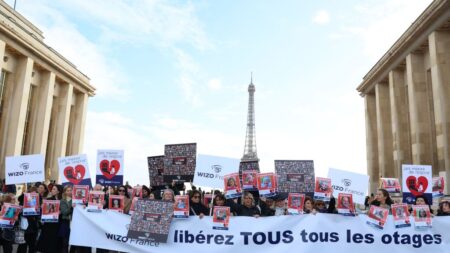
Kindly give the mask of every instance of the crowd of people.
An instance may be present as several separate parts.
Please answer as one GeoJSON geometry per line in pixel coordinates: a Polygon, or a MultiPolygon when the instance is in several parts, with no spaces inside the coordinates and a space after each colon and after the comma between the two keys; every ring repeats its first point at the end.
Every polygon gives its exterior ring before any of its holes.
{"type": "MultiPolygon", "coordinates": [[[[69,245],[70,227],[74,205],[72,201],[72,193],[73,187],[69,185],[63,186],[52,183],[48,184],[38,183],[27,187],[26,192],[39,194],[39,204],[45,199],[60,201],[60,214],[58,223],[42,223],[39,215],[25,216],[20,215],[17,220],[13,229],[3,228],[0,234],[0,243],[4,253],[13,252],[13,245],[18,243],[17,249],[18,253],[35,252],[49,253],[60,252],[92,252],[91,248],[69,245]],[[23,237],[18,236],[21,229],[21,223],[25,218],[28,224],[26,229],[22,231],[23,237]]],[[[287,215],[287,195],[279,194],[270,198],[260,197],[257,191],[245,191],[240,198],[227,199],[222,192],[217,190],[211,193],[213,197],[211,203],[205,203],[206,193],[192,185],[191,190],[187,191],[179,184],[174,183],[169,186],[154,188],[140,185],[142,193],[138,195],[144,199],[157,199],[174,202],[176,195],[189,195],[189,214],[200,218],[213,214],[215,207],[222,206],[230,207],[231,215],[236,216],[262,217],[267,216],[287,215]]],[[[132,205],[133,196],[129,196],[132,188],[129,184],[116,187],[107,187],[97,184],[91,190],[105,192],[105,197],[103,205],[104,210],[108,208],[108,198],[112,195],[118,195],[124,197],[123,213],[128,214],[132,205]]],[[[307,195],[304,199],[303,214],[330,213],[337,213],[335,197],[331,197],[330,201],[315,200],[307,195]]],[[[379,189],[375,196],[366,198],[366,208],[375,205],[389,209],[393,203],[389,193],[383,189],[379,189]]],[[[9,203],[23,205],[24,199],[24,193],[17,196],[15,187],[2,185],[2,191],[1,204],[9,203]]],[[[450,203],[447,198],[443,198],[435,215],[440,216],[450,216],[450,203]]],[[[430,205],[424,196],[418,196],[415,205],[430,205]]],[[[95,249],[98,253],[111,251],[102,249],[95,249]]]]}

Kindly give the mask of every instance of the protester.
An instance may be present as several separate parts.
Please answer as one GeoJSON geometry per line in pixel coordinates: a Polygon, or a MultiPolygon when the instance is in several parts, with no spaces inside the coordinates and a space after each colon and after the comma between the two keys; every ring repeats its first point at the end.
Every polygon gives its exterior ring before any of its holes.
{"type": "MultiPolygon", "coordinates": [[[[287,215],[286,199],[284,196],[278,195],[274,198],[274,205],[273,212],[274,213],[270,214],[274,216],[287,215]]],[[[267,202],[266,203],[267,205],[267,202]]]]}
{"type": "MultiPolygon", "coordinates": [[[[58,238],[58,234],[59,224],[57,223],[49,223],[45,222],[47,223],[43,223],[39,240],[38,245],[38,249],[43,253],[58,253],[61,248],[61,242],[58,238]]],[[[53,185],[52,189],[47,199],[50,200],[61,200],[62,198],[63,189],[61,185],[53,185]]]]}
{"type": "Polygon", "coordinates": [[[60,215],[59,224],[58,237],[61,242],[61,247],[60,252],[67,253],[69,248],[70,227],[70,223],[72,216],[73,211],[72,200],[72,186],[68,185],[64,187],[63,192],[62,198],[60,202],[60,215]]]}
{"type": "Polygon", "coordinates": [[[378,206],[389,210],[390,213],[391,211],[391,205],[394,204],[390,196],[389,192],[388,192],[384,189],[379,189],[376,194],[375,196],[375,200],[372,201],[371,204],[372,205],[378,206]]]}
{"type": "Polygon", "coordinates": [[[446,200],[442,201],[439,205],[439,207],[438,211],[437,216],[450,216],[450,201],[446,200]]]}
{"type": "Polygon", "coordinates": [[[49,192],[47,186],[43,183],[38,183],[36,184],[37,188],[37,192],[43,199],[47,198],[48,192],[49,192]]]}
{"type": "Polygon", "coordinates": [[[247,216],[259,218],[262,214],[261,210],[261,206],[256,204],[253,194],[249,192],[244,192],[242,199],[242,203],[241,204],[237,204],[237,203],[233,204],[232,209],[236,212],[238,216],[247,216]]]}
{"type": "Polygon", "coordinates": [[[165,201],[169,201],[174,202],[174,192],[170,189],[166,189],[163,191],[162,198],[165,201]]]}
{"type": "MultiPolygon", "coordinates": [[[[2,244],[3,253],[12,253],[13,251],[13,246],[15,235],[14,228],[12,229],[7,228],[3,228],[1,232],[0,241],[1,246],[2,244]]],[[[16,202],[15,195],[11,193],[7,193],[2,196],[2,205],[5,203],[16,204],[16,202]]],[[[18,222],[16,221],[15,227],[17,227],[18,222]]]]}
{"type": "Polygon", "coordinates": [[[209,215],[209,209],[202,204],[201,201],[201,192],[197,190],[193,190],[195,191],[191,191],[190,196],[190,204],[189,202],[190,208],[189,215],[192,216],[199,216],[199,218],[203,218],[203,216],[208,215],[209,215]]]}
{"type": "Polygon", "coordinates": [[[131,206],[131,202],[132,202],[128,194],[127,187],[123,185],[121,186],[119,186],[119,187],[116,194],[120,196],[124,196],[124,208],[123,212],[126,214],[128,214],[131,206]]]}
{"type": "MultiPolygon", "coordinates": [[[[27,219],[28,225],[28,226],[26,230],[25,231],[25,242],[27,243],[21,244],[19,245],[17,251],[19,253],[34,252],[36,251],[36,243],[38,232],[39,226],[40,214],[36,214],[38,215],[30,215],[23,217],[27,219]]],[[[28,189],[28,193],[37,193],[38,188],[37,188],[33,186],[28,189]]],[[[22,193],[23,194],[19,196],[18,201],[19,199],[19,203],[22,207],[24,204],[24,194],[22,193]]],[[[39,195],[39,203],[42,203],[42,195],[39,195]]],[[[19,216],[22,217],[22,214],[19,216]]]]}
{"type": "Polygon", "coordinates": [[[143,185],[142,188],[142,198],[145,199],[149,199],[151,191],[147,186],[143,185]]]}
{"type": "Polygon", "coordinates": [[[322,200],[315,200],[314,203],[314,208],[317,212],[322,213],[328,213],[328,209],[325,202],[322,200]]]}
{"type": "Polygon", "coordinates": [[[304,202],[304,213],[307,214],[311,213],[312,214],[316,214],[317,212],[314,208],[314,202],[312,198],[308,196],[306,196],[304,202]]]}

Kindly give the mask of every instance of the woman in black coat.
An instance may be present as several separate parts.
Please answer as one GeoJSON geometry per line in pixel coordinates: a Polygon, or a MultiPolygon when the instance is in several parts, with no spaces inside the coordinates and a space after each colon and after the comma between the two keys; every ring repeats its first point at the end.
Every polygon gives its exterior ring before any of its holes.
{"type": "MultiPolygon", "coordinates": [[[[59,222],[51,223],[53,222],[46,222],[48,223],[43,223],[41,232],[38,243],[38,249],[43,253],[59,253],[58,246],[61,247],[61,243],[58,239],[59,222]]],[[[62,196],[63,188],[61,185],[54,185],[52,188],[50,193],[47,199],[50,200],[61,200],[62,196]]]]}
{"type": "Polygon", "coordinates": [[[190,204],[189,202],[190,207],[190,211],[189,215],[192,216],[198,216],[201,218],[206,215],[207,217],[209,214],[209,209],[202,204],[201,201],[201,192],[197,190],[193,190],[190,194],[190,204]]]}

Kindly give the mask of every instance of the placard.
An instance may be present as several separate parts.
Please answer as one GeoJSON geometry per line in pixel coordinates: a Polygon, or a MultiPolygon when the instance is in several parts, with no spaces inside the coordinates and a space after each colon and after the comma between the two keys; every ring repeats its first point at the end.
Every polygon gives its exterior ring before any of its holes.
{"type": "Polygon", "coordinates": [[[164,181],[163,172],[164,174],[164,156],[154,156],[150,157],[147,157],[148,168],[149,172],[150,182],[150,187],[157,187],[167,185],[164,181]]]}
{"type": "Polygon", "coordinates": [[[40,215],[40,207],[39,194],[35,193],[24,193],[23,213],[23,216],[31,216],[40,215]]]}
{"type": "Polygon", "coordinates": [[[205,187],[209,187],[215,189],[222,189],[224,185],[223,184],[224,176],[233,173],[237,173],[239,168],[239,160],[237,159],[225,157],[206,155],[199,154],[197,158],[195,173],[194,178],[194,185],[199,186],[205,187]]]}
{"type": "Polygon", "coordinates": [[[164,169],[164,173],[163,177],[165,182],[170,184],[175,180],[181,181],[192,182],[194,177],[194,174],[196,166],[196,153],[197,147],[196,143],[189,143],[187,144],[175,144],[165,145],[164,169]]]}
{"type": "Polygon", "coordinates": [[[302,214],[304,213],[303,209],[304,211],[305,194],[295,193],[289,193],[288,198],[288,210],[287,208],[288,214],[293,215],[302,214]]]}
{"type": "Polygon", "coordinates": [[[212,207],[212,200],[214,199],[214,195],[212,194],[204,194],[203,199],[203,203],[205,206],[209,208],[212,207]]]}
{"type": "Polygon", "coordinates": [[[331,179],[329,178],[316,177],[314,197],[315,200],[331,201],[330,200],[332,193],[332,186],[331,179]]]}
{"type": "Polygon", "coordinates": [[[85,185],[75,185],[73,186],[72,197],[72,203],[75,204],[86,204],[88,203],[89,193],[89,186],[85,185]]]}
{"type": "Polygon", "coordinates": [[[230,211],[230,207],[224,206],[214,206],[213,215],[213,229],[222,230],[227,230],[229,229],[230,211]]]}
{"type": "Polygon", "coordinates": [[[403,174],[402,179],[403,203],[414,204],[417,196],[424,196],[428,201],[428,203],[432,203],[432,167],[429,165],[402,165],[402,170],[403,174]]]}
{"type": "Polygon", "coordinates": [[[174,209],[173,208],[174,206],[172,202],[157,200],[142,199],[137,201],[135,211],[131,217],[131,221],[128,232],[128,238],[132,238],[140,240],[149,240],[149,241],[166,243],[168,238],[169,230],[172,219],[174,209]]]}
{"type": "Polygon", "coordinates": [[[124,196],[118,195],[109,195],[109,199],[108,208],[109,210],[116,211],[122,213],[124,212],[124,196]]]}
{"type": "Polygon", "coordinates": [[[411,225],[410,216],[407,204],[392,204],[391,207],[394,223],[395,228],[399,228],[410,227],[411,225]]]}
{"type": "Polygon", "coordinates": [[[1,209],[0,216],[0,227],[3,228],[13,228],[16,220],[17,220],[22,208],[20,205],[17,205],[8,203],[4,203],[1,209]]]}
{"type": "Polygon", "coordinates": [[[175,195],[174,212],[174,217],[177,218],[188,218],[189,216],[189,197],[186,195],[182,195],[184,196],[177,195],[176,197],[175,195]]]}
{"type": "Polygon", "coordinates": [[[385,190],[390,193],[400,193],[401,187],[398,179],[396,178],[380,178],[380,188],[385,190]]]}
{"type": "Polygon", "coordinates": [[[311,160],[275,160],[275,171],[278,177],[278,192],[287,193],[291,192],[294,193],[304,193],[312,198],[314,194],[315,185],[314,162],[311,160]]]}
{"type": "Polygon", "coordinates": [[[277,179],[274,173],[261,173],[257,175],[257,181],[259,193],[260,197],[272,197],[276,195],[277,183],[277,179]]]}
{"type": "Polygon", "coordinates": [[[247,170],[242,172],[242,188],[245,190],[257,190],[257,177],[258,171],[256,170],[247,170]]]}
{"type": "Polygon", "coordinates": [[[428,205],[412,205],[414,221],[414,227],[417,229],[427,229],[432,227],[432,224],[431,213],[428,205]]]}
{"type": "Polygon", "coordinates": [[[41,221],[44,223],[56,223],[59,221],[60,207],[60,200],[50,200],[44,199],[43,202],[41,221]]]}
{"type": "Polygon", "coordinates": [[[369,210],[366,223],[378,229],[383,229],[386,223],[389,214],[389,210],[385,208],[380,207],[373,205],[372,204],[369,210]]]}
{"type": "Polygon", "coordinates": [[[45,180],[45,175],[44,156],[40,154],[35,155],[15,156],[10,156],[5,158],[5,183],[8,185],[16,184],[29,183],[41,182],[45,180]]]}
{"type": "Polygon", "coordinates": [[[338,196],[337,202],[337,207],[338,213],[345,215],[352,216],[356,215],[355,214],[355,209],[353,201],[353,197],[352,194],[343,193],[339,193],[338,196]]]}
{"type": "Polygon", "coordinates": [[[354,202],[360,204],[364,204],[366,195],[367,197],[367,192],[369,185],[369,176],[357,173],[349,172],[347,171],[330,168],[328,174],[328,178],[332,179],[332,185],[333,191],[335,196],[340,193],[350,193],[354,195],[352,197],[354,202]]]}
{"type": "Polygon", "coordinates": [[[102,209],[104,204],[105,194],[103,191],[92,191],[89,193],[88,210],[94,211],[98,211],[102,209]]]}
{"type": "Polygon", "coordinates": [[[64,186],[68,184],[77,185],[83,185],[92,186],[91,181],[87,157],[84,153],[80,155],[62,157],[58,158],[59,174],[59,179],[62,185],[64,186]]]}
{"type": "Polygon", "coordinates": [[[242,193],[242,191],[239,178],[239,174],[237,173],[231,173],[233,174],[225,175],[224,177],[224,181],[223,179],[224,184],[223,189],[224,187],[224,194],[227,199],[231,199],[241,197],[242,193]]]}
{"type": "Polygon", "coordinates": [[[97,153],[96,176],[96,183],[106,186],[118,186],[123,185],[124,159],[124,150],[98,150],[97,153]]]}
{"type": "Polygon", "coordinates": [[[433,183],[432,192],[433,198],[437,197],[441,197],[444,196],[444,177],[440,177],[442,176],[438,177],[433,177],[433,183]]]}

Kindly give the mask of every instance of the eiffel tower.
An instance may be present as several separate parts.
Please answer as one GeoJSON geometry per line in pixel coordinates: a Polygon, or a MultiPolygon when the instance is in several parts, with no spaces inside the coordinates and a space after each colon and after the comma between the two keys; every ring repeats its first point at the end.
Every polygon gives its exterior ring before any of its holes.
{"type": "Polygon", "coordinates": [[[251,77],[251,81],[248,87],[249,97],[248,105],[247,126],[245,143],[244,152],[243,156],[241,160],[239,171],[240,176],[242,176],[242,171],[249,170],[257,170],[259,173],[259,159],[257,155],[256,143],[255,122],[255,110],[254,101],[255,85],[253,84],[252,75],[251,77]]]}

